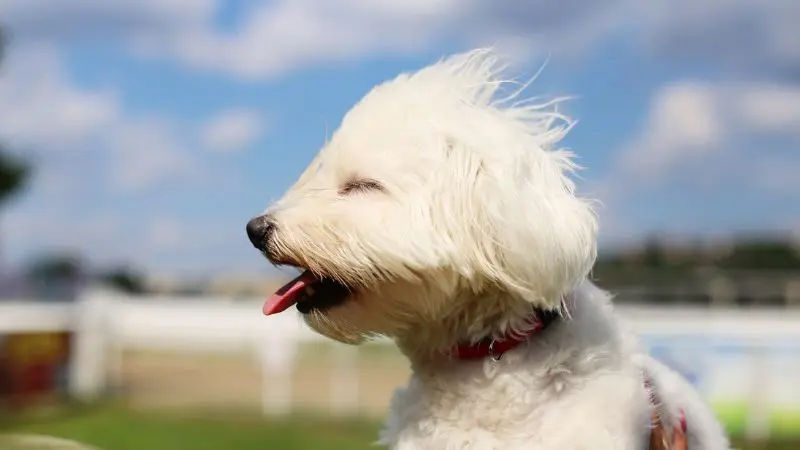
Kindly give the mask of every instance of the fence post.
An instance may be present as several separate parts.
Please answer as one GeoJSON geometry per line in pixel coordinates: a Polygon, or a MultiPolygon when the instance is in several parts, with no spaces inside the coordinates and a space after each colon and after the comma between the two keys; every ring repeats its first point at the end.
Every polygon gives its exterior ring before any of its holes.
{"type": "Polygon", "coordinates": [[[89,402],[99,399],[105,392],[107,385],[108,320],[113,302],[108,293],[101,290],[87,290],[76,303],[75,314],[75,321],[72,356],[70,365],[69,390],[72,397],[80,401],[89,402]]]}
{"type": "Polygon", "coordinates": [[[769,388],[770,381],[767,372],[768,354],[766,344],[757,341],[750,351],[750,387],[745,434],[748,439],[759,442],[763,442],[769,438],[771,414],[769,388]]]}
{"type": "Polygon", "coordinates": [[[731,305],[735,301],[737,293],[737,289],[735,284],[727,278],[722,276],[717,276],[710,281],[707,287],[707,292],[710,298],[711,306],[716,307],[726,307],[731,305]]]}
{"type": "Polygon", "coordinates": [[[800,280],[790,280],[787,284],[785,290],[785,298],[787,306],[796,306],[800,305],[800,280]]]}
{"type": "Polygon", "coordinates": [[[299,344],[296,333],[289,333],[278,330],[274,331],[265,327],[264,331],[260,333],[256,343],[256,352],[261,366],[262,386],[262,411],[264,415],[278,416],[290,413],[292,408],[292,374],[299,344]]]}
{"type": "Polygon", "coordinates": [[[330,396],[331,408],[334,415],[353,415],[358,412],[359,406],[359,372],[357,367],[359,349],[355,346],[336,343],[332,347],[333,368],[331,376],[330,396]]]}

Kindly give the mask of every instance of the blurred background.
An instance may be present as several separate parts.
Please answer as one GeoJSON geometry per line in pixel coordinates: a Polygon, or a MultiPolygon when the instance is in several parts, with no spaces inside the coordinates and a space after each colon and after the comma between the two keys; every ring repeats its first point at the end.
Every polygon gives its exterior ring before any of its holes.
{"type": "Polygon", "coordinates": [[[361,0],[0,0],[0,428],[6,432],[63,436],[108,449],[369,448],[393,389],[407,381],[409,367],[390,343],[379,341],[358,349],[332,344],[309,332],[294,314],[262,318],[262,299],[291,274],[273,269],[248,245],[243,225],[287,189],[349,108],[376,83],[458,51],[490,44],[511,56],[521,77],[543,70],[529,89],[530,96],[575,95],[565,111],[580,122],[564,142],[580,156],[582,193],[601,200],[601,255],[593,276],[598,284],[617,293],[619,313],[630,320],[652,353],[684,374],[713,405],[740,448],[794,449],[800,447],[800,28],[800,3],[795,0],[611,0],[607,1],[361,0]]]}

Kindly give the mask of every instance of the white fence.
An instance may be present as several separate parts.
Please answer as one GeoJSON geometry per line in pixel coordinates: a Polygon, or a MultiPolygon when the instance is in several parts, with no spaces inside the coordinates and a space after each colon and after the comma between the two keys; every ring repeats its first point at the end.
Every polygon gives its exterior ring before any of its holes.
{"type": "MultiPolygon", "coordinates": [[[[308,329],[295,314],[284,314],[266,318],[260,313],[261,301],[235,301],[223,298],[194,299],[159,297],[130,299],[111,292],[90,291],[78,302],[70,305],[24,302],[0,302],[0,333],[74,330],[76,334],[69,389],[79,398],[91,401],[101,395],[109,383],[109,365],[113,365],[123,350],[136,349],[208,353],[238,353],[249,350],[261,367],[263,379],[263,405],[265,414],[281,414],[290,411],[291,372],[300,343],[324,339],[308,329]]],[[[751,434],[765,434],[765,424],[773,408],[787,402],[800,411],[800,391],[796,378],[800,365],[800,310],[741,310],[634,307],[618,307],[620,313],[652,348],[666,346],[683,361],[684,367],[694,371],[705,370],[697,386],[708,395],[744,396],[753,417],[748,418],[751,434]],[[725,348],[735,346],[741,353],[733,370],[729,358],[713,361],[699,346],[709,349],[719,345],[725,348]],[[784,365],[766,364],[763,356],[776,351],[784,365]]],[[[340,412],[347,412],[353,406],[358,387],[354,358],[355,348],[338,345],[332,392],[332,405],[340,412]]]]}

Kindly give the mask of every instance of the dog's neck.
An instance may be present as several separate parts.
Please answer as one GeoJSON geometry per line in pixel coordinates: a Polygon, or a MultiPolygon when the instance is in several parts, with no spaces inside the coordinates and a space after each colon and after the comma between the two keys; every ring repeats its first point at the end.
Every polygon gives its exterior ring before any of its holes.
{"type": "Polygon", "coordinates": [[[532,309],[524,329],[507,331],[502,337],[487,336],[477,342],[471,341],[465,341],[458,344],[446,355],[462,361],[477,360],[489,358],[498,361],[502,358],[504,354],[516,348],[534,338],[548,328],[559,316],[559,310],[532,309]]]}
{"type": "Polygon", "coordinates": [[[465,360],[481,359],[484,352],[486,357],[499,356],[486,351],[493,341],[506,343],[498,348],[499,353],[511,350],[518,344],[530,339],[534,339],[539,330],[545,327],[560,314],[561,310],[547,310],[536,308],[527,303],[497,296],[490,299],[484,298],[464,301],[462,309],[435,322],[411,329],[396,338],[397,345],[414,366],[438,366],[465,360]],[[491,310],[488,305],[494,305],[491,310]],[[459,359],[459,353],[464,357],[459,359]]]}

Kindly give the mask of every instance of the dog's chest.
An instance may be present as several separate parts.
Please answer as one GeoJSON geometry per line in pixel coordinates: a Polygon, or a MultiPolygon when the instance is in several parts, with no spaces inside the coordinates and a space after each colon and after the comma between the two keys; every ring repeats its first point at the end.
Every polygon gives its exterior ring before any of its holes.
{"type": "Polygon", "coordinates": [[[395,392],[386,426],[381,436],[381,443],[395,450],[429,448],[470,450],[515,449],[615,449],[641,449],[642,432],[646,427],[648,405],[644,396],[640,395],[640,378],[626,374],[579,376],[572,374],[500,374],[479,383],[476,378],[434,383],[413,379],[408,387],[395,392]]]}

